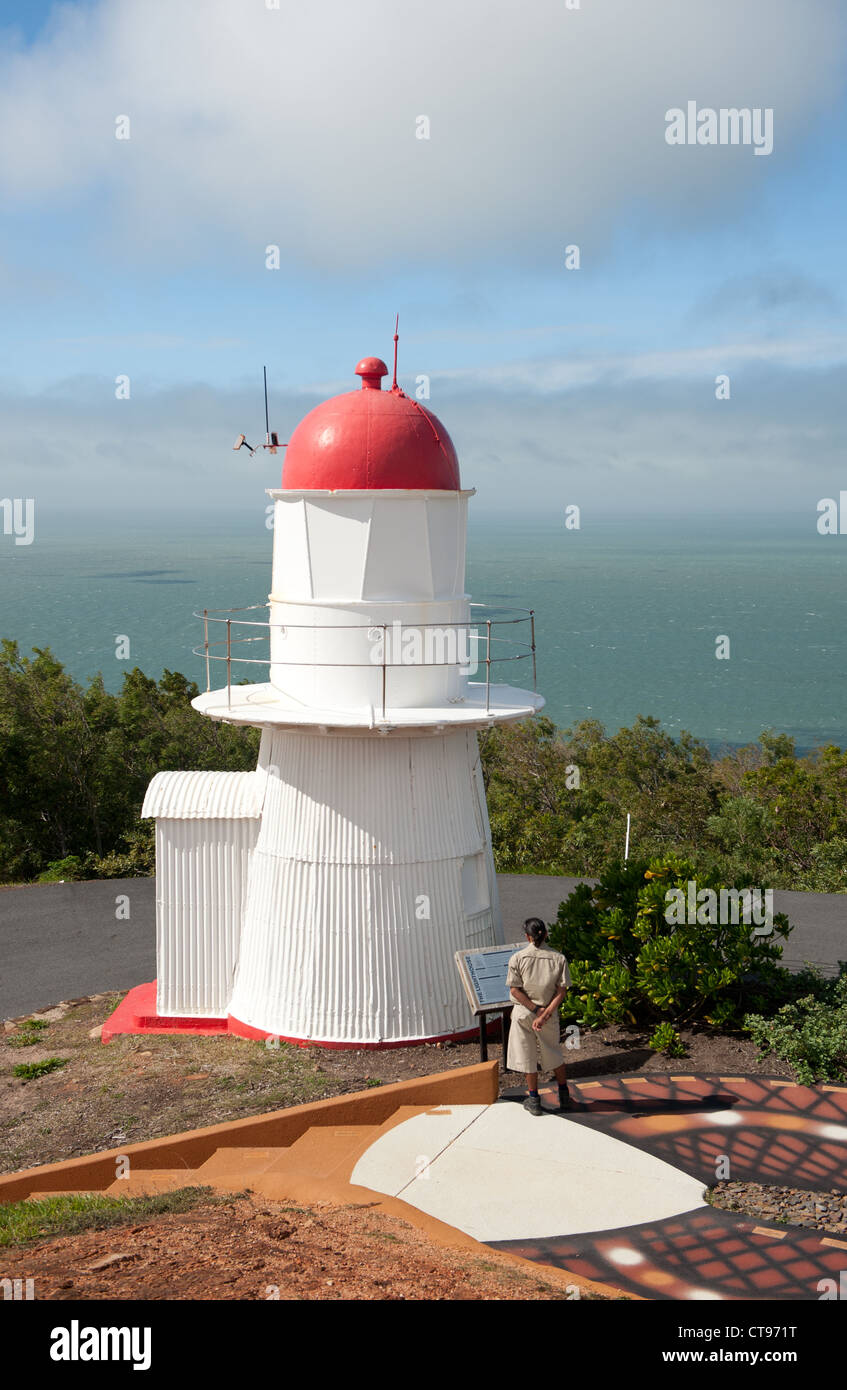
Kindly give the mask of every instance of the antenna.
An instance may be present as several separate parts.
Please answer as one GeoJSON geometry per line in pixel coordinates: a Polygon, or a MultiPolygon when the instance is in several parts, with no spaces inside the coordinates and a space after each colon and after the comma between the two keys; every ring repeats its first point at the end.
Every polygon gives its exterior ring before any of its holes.
{"type": "Polygon", "coordinates": [[[267,367],[263,365],[264,398],[266,430],[266,442],[260,446],[250,446],[243,434],[239,435],[233,448],[236,452],[243,447],[247,448],[251,457],[256,453],[259,447],[266,449],[274,455],[280,446],[277,432],[270,432],[269,425],[268,392],[267,381],[267,367]]]}
{"type": "Polygon", "coordinates": [[[397,389],[397,365],[398,355],[399,325],[399,312],[396,316],[394,340],[394,365],[392,389],[397,389]]]}

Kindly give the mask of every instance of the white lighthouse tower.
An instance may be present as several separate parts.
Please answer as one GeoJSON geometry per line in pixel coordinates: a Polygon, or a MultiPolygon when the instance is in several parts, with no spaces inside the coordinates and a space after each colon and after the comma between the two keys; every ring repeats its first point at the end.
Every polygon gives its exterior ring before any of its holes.
{"type": "Polygon", "coordinates": [[[386,1046],[454,1037],[468,1031],[467,1005],[454,962],[455,950],[503,941],[477,732],[502,721],[526,719],[543,706],[542,697],[496,678],[524,655],[534,671],[534,629],[529,614],[479,615],[464,590],[467,500],[451,438],[437,418],[396,386],[383,391],[384,362],[366,357],[356,368],[362,387],[319,404],[296,428],[287,449],[281,487],[268,492],[274,503],[274,555],[269,609],[211,614],[207,619],[207,670],[226,673],[226,682],[193,700],[194,707],[210,718],[262,729],[259,759],[255,773],[159,773],[148,790],[143,813],[157,817],[157,1015],[161,1021],[220,1019],[235,1033],[344,1047],[386,1046]]]}

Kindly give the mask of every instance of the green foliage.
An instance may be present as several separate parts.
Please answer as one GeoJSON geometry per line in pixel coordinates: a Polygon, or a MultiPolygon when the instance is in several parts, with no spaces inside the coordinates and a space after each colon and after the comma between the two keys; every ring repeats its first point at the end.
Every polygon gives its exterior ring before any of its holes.
{"type": "Polygon", "coordinates": [[[155,871],[155,822],[151,819],[140,822],[124,834],[117,849],[104,855],[89,855],[87,862],[89,876],[99,878],[129,878],[153,875],[155,871]]]}
{"type": "Polygon", "coordinates": [[[84,869],[83,862],[77,855],[70,855],[62,859],[48,864],[45,870],[37,876],[37,882],[75,881],[84,878],[84,869]]]}
{"type": "Polygon", "coordinates": [[[643,860],[670,853],[693,863],[699,878],[711,873],[727,884],[847,892],[847,751],[829,746],[801,759],[788,736],[765,730],[758,743],[712,759],[706,746],[683,731],[677,739],[664,732],[657,720],[640,716],[632,727],[608,736],[599,722],[587,720],[561,731],[547,718],[489,730],[479,738],[496,865],[501,872],[537,872],[594,876],[623,850],[627,812],[632,816],[632,846],[643,860]]]}
{"type": "MultiPolygon", "coordinates": [[[[654,718],[639,716],[633,726],[610,735],[593,719],[561,731],[545,717],[485,731],[479,738],[496,866],[502,872],[596,875],[622,852],[627,812],[632,816],[632,848],[644,860],[671,854],[692,863],[699,881],[713,875],[726,884],[847,892],[847,751],[830,746],[799,759],[788,736],[765,730],[757,744],[714,760],[705,745],[684,732],[674,739],[654,718]]],[[[0,882],[139,876],[154,872],[154,827],[138,818],[148,781],[160,770],[250,770],[255,766],[259,733],[206,719],[190,707],[198,687],[181,675],[167,670],[157,683],[136,668],[125,674],[120,694],[107,693],[99,675],[84,690],[46,648],[23,657],[14,641],[4,640],[0,652],[0,882]]]]}
{"type": "Polygon", "coordinates": [[[37,1062],[17,1064],[13,1069],[14,1076],[25,1081],[34,1080],[66,1065],[70,1059],[62,1059],[54,1057],[37,1062]]]}
{"type": "Polygon", "coordinates": [[[847,962],[841,962],[839,978],[824,981],[818,974],[816,981],[816,990],[782,1006],[773,1018],[751,1013],[744,1021],[762,1055],[773,1053],[791,1065],[799,1082],[809,1085],[819,1082],[847,1082],[847,962]]]}
{"type": "Polygon", "coordinates": [[[661,1052],[671,1057],[682,1057],[686,1055],[686,1050],[678,1033],[671,1023],[665,1022],[658,1025],[654,1031],[649,1041],[648,1046],[655,1051],[661,1052]]]}
{"type": "Polygon", "coordinates": [[[125,674],[120,695],[108,694],[99,675],[84,689],[72,679],[48,649],[34,649],[32,657],[21,656],[16,642],[3,640],[0,651],[0,882],[20,882],[43,876],[45,881],[83,877],[122,877],[153,872],[152,826],[138,818],[148,781],[160,770],[249,770],[255,766],[259,735],[257,730],[237,728],[204,718],[190,707],[198,687],[181,675],[167,670],[157,683],[136,668],[125,674]]]}
{"type": "Polygon", "coordinates": [[[739,1025],[745,1009],[760,1007],[769,997],[778,996],[783,977],[789,973],[779,967],[783,941],[792,930],[784,914],[775,914],[771,935],[757,935],[743,920],[721,924],[667,921],[669,891],[675,888],[685,894],[688,882],[694,879],[697,889],[711,888],[718,892],[725,886],[716,875],[697,875],[691,862],[667,856],[646,861],[610,862],[595,885],[582,884],[560,905],[557,921],[550,928],[550,943],[568,957],[573,983],[562,1005],[562,1018],[590,1028],[610,1023],[651,1024],[666,1022],[674,1028],[700,1020],[721,1029],[739,1025]]]}
{"type": "Polygon", "coordinates": [[[634,727],[608,737],[598,721],[585,721],[561,733],[550,720],[541,717],[524,724],[493,729],[481,736],[480,742],[497,868],[506,872],[529,871],[586,875],[595,874],[606,860],[621,853],[627,812],[631,813],[640,851],[646,856],[672,850],[681,851],[695,847],[709,815],[718,809],[717,794],[710,777],[711,759],[705,746],[684,733],[677,741],[662,731],[656,719],[639,717],[634,727]]]}

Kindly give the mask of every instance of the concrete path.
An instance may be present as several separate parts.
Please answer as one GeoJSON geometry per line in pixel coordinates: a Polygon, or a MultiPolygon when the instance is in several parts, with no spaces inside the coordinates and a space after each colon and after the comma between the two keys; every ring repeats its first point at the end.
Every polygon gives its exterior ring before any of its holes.
{"type": "MultiPolygon", "coordinates": [[[[79,883],[34,885],[0,891],[0,1018],[16,1017],[66,999],[109,990],[125,990],[155,976],[155,879],[147,878],[79,883]],[[128,909],[129,919],[115,915],[128,909]]],[[[847,895],[775,892],[775,911],[786,911],[795,929],[787,944],[784,961],[792,969],[807,959],[821,965],[827,973],[835,973],[839,958],[847,958],[847,895]]],[[[554,921],[559,905],[580,879],[533,875],[497,875],[506,939],[519,939],[522,921],[533,914],[554,921]]]]}
{"type": "Polygon", "coordinates": [[[499,1103],[487,1107],[455,1106],[443,1112],[422,1113],[382,1135],[356,1163],[350,1182],[400,1199],[486,1243],[543,1238],[603,1230],[673,1216],[704,1206],[703,1183],[669,1164],[602,1132],[557,1117],[557,1123],[540,1122],[518,1105],[499,1103]]]}
{"type": "Polygon", "coordinates": [[[416,1115],[375,1138],[354,1166],[350,1182],[401,1200],[495,1248],[648,1298],[683,1300],[819,1299],[829,1280],[836,1289],[847,1254],[847,1240],[815,1230],[763,1221],[708,1205],[703,1195],[720,1170],[735,1180],[789,1185],[809,1190],[847,1187],[847,1086],[802,1087],[769,1077],[646,1076],[569,1082],[578,1106],[566,1116],[553,1113],[556,1097],[547,1091],[548,1113],[537,1119],[512,1100],[416,1115]]]}

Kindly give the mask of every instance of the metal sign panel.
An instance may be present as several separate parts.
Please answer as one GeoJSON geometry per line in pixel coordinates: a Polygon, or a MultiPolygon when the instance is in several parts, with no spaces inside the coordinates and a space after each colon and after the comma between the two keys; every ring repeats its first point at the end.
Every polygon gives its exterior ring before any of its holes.
{"type": "Polygon", "coordinates": [[[478,1015],[485,1012],[512,1007],[514,1003],[506,982],[508,960],[527,943],[522,942],[477,949],[455,951],[455,961],[473,1014],[478,1015]]]}

